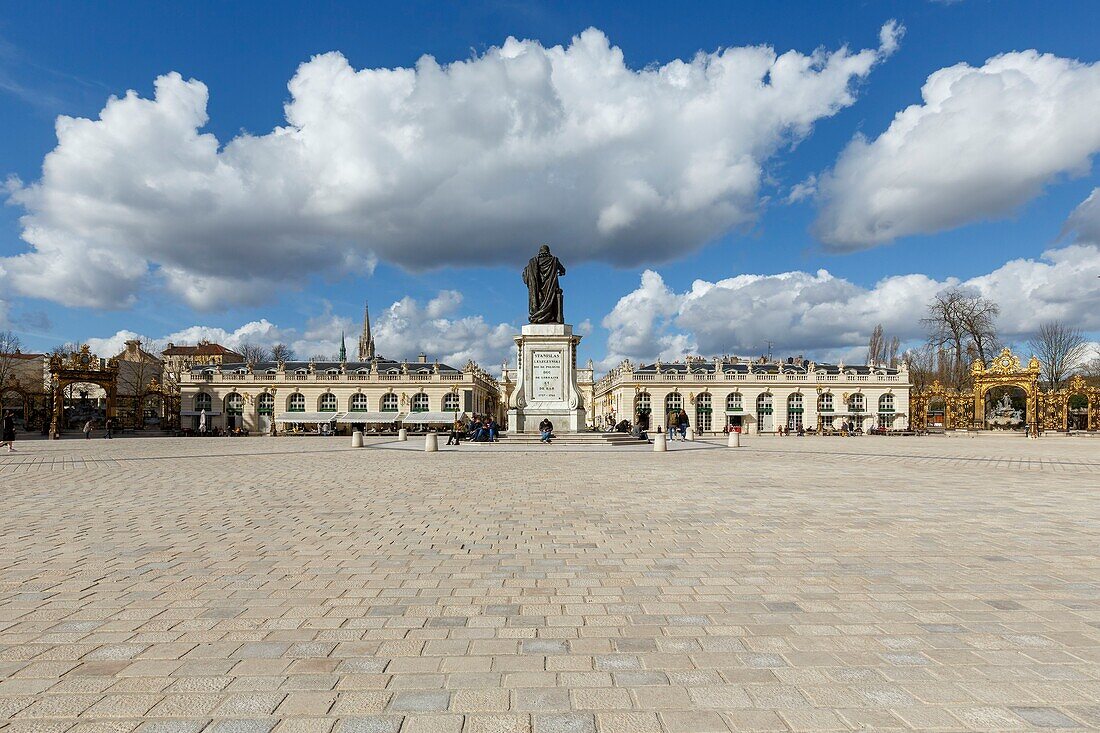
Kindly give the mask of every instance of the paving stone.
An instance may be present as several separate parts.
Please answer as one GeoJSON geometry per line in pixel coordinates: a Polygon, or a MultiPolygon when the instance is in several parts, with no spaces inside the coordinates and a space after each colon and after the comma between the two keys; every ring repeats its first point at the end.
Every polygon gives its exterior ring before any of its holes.
{"type": "Polygon", "coordinates": [[[27,441],[19,454],[0,454],[5,501],[0,533],[0,566],[0,727],[7,733],[197,733],[194,722],[215,719],[211,731],[301,733],[445,731],[515,733],[579,730],[684,733],[736,730],[1023,730],[1100,728],[1095,535],[1082,529],[1100,524],[1095,492],[1100,466],[1095,439],[1045,438],[786,439],[749,436],[736,452],[703,440],[683,451],[550,452],[498,447],[425,456],[378,442],[355,452],[339,441],[144,439],[86,446],[80,441],[27,441]],[[478,480],[440,484],[441,471],[478,480]]]}

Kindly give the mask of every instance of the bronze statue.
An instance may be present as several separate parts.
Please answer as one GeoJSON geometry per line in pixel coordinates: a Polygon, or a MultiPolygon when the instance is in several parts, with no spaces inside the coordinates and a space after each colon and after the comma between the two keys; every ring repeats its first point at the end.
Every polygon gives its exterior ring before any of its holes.
{"type": "Polygon", "coordinates": [[[533,324],[542,324],[551,323],[564,324],[562,292],[558,282],[558,277],[565,274],[565,269],[558,258],[552,255],[548,245],[542,245],[537,255],[530,260],[523,271],[522,277],[529,290],[529,322],[533,324]]]}

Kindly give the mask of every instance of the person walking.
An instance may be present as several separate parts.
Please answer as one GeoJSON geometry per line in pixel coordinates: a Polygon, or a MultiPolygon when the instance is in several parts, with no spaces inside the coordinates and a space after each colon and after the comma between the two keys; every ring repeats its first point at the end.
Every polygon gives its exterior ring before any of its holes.
{"type": "Polygon", "coordinates": [[[3,437],[0,441],[0,446],[7,445],[9,452],[14,452],[15,430],[15,423],[14,416],[11,410],[6,410],[3,415],[2,422],[0,422],[0,437],[3,437]]]}
{"type": "Polygon", "coordinates": [[[93,428],[93,421],[90,419],[86,421],[83,427],[83,432],[86,439],[90,439],[93,428]]]}
{"type": "Polygon", "coordinates": [[[105,439],[112,439],[112,433],[114,425],[113,418],[109,417],[105,419],[105,439]]]}
{"type": "Polygon", "coordinates": [[[553,436],[553,424],[548,418],[544,418],[539,424],[540,438],[540,442],[550,444],[553,436]]]}
{"type": "Polygon", "coordinates": [[[689,418],[687,412],[681,408],[677,417],[677,424],[680,434],[680,441],[686,441],[686,436],[689,425],[689,418]]]}

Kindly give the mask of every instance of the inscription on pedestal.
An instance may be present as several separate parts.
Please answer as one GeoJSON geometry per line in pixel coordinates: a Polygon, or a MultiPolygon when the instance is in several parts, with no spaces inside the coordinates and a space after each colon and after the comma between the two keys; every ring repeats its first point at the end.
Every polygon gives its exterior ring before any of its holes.
{"type": "Polygon", "coordinates": [[[532,400],[537,401],[559,401],[564,399],[564,394],[562,374],[562,351],[537,350],[531,352],[532,370],[532,400]]]}

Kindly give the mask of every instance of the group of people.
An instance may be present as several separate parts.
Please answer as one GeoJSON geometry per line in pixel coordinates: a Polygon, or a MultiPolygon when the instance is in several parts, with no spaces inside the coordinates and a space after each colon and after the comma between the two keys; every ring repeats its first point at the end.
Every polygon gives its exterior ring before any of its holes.
{"type": "MultiPolygon", "coordinates": [[[[90,439],[95,428],[95,419],[88,419],[85,423],[82,429],[85,439],[90,439]]],[[[113,439],[114,422],[113,418],[107,417],[104,422],[105,435],[104,436],[105,439],[113,439]]]]}
{"type": "Polygon", "coordinates": [[[459,420],[455,420],[448,437],[447,445],[459,445],[462,439],[474,442],[499,442],[499,425],[492,416],[474,415],[467,424],[459,420]]]}
{"type": "Polygon", "coordinates": [[[684,409],[670,411],[666,417],[666,421],[668,436],[668,440],[674,440],[687,441],[687,431],[690,426],[689,415],[684,409]]]}

